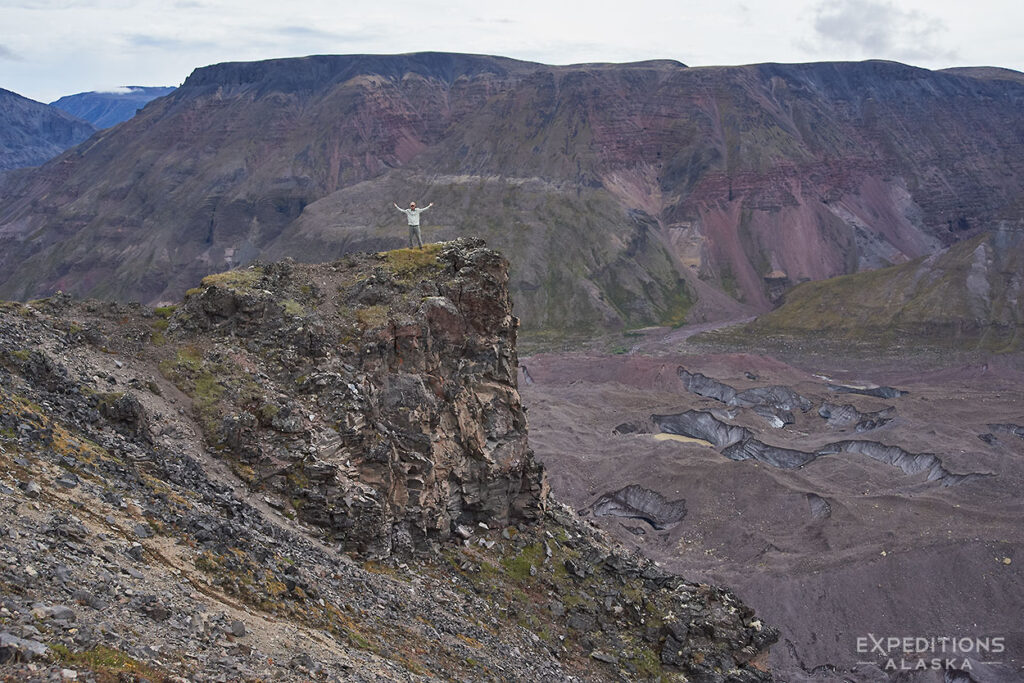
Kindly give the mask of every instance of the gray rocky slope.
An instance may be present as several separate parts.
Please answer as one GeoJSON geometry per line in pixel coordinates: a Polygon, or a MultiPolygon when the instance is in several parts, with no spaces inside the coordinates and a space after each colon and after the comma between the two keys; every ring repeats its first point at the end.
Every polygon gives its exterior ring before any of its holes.
{"type": "Polygon", "coordinates": [[[507,264],[497,253],[467,241],[357,257],[318,266],[274,264],[209,277],[178,306],[157,309],[55,298],[0,309],[0,680],[189,681],[264,680],[621,680],[768,681],[758,663],[778,634],[725,589],[684,580],[617,546],[548,496],[545,474],[533,458],[516,383],[516,327],[507,291],[507,264]]]}
{"type": "Polygon", "coordinates": [[[58,155],[65,150],[89,138],[97,130],[92,124],[54,107],[29,99],[10,91],[0,88],[0,172],[12,169],[40,165],[58,155]]]}

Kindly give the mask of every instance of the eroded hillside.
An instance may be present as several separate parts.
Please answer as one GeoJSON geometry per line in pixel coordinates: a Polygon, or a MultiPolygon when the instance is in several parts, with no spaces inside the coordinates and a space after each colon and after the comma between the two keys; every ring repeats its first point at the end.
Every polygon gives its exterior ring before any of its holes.
{"type": "Polygon", "coordinates": [[[1022,83],[980,70],[937,72],[886,62],[688,68],[674,61],[550,66],[488,56],[422,53],[390,56],[326,56],[215,65],[196,70],[176,92],[149,105],[136,117],[35,172],[15,174],[0,187],[0,295],[21,300],[63,291],[151,303],[174,300],[203,276],[261,258],[322,262],[352,251],[391,248],[402,243],[402,225],[391,201],[436,203],[424,220],[430,240],[480,234],[510,257],[515,266],[511,286],[525,328],[557,335],[735,317],[769,309],[792,285],[916,259],[1022,213],[1022,83]]]}
{"type": "Polygon", "coordinates": [[[816,343],[850,353],[876,353],[880,350],[976,350],[999,353],[1016,352],[1022,350],[1021,325],[1024,321],[1024,224],[1006,224],[936,253],[902,265],[801,285],[786,295],[784,305],[749,324],[704,335],[706,341],[748,346],[767,345],[784,348],[816,343]]]}

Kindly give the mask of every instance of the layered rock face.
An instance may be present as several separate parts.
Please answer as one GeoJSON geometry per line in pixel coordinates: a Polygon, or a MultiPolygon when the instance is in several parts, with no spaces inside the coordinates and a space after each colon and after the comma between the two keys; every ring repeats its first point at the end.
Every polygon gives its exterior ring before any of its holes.
{"type": "Polygon", "coordinates": [[[446,539],[459,525],[503,525],[537,516],[548,493],[543,473],[528,446],[526,419],[517,391],[516,320],[512,313],[506,260],[478,242],[465,240],[382,256],[357,256],[333,265],[309,266],[287,263],[247,270],[231,279],[210,278],[170,317],[167,338],[211,345],[193,371],[179,361],[173,367],[185,389],[195,391],[198,379],[225,354],[233,357],[236,371],[210,370],[229,384],[210,411],[211,439],[227,452],[237,467],[290,502],[301,518],[324,528],[349,548],[374,557],[426,548],[430,541],[446,539]]]}
{"type": "Polygon", "coordinates": [[[58,290],[154,303],[174,300],[202,276],[262,258],[324,261],[355,250],[391,248],[402,243],[402,227],[390,201],[434,201],[424,227],[430,239],[483,235],[515,264],[511,286],[525,328],[561,333],[722,318],[766,310],[796,283],[902,262],[927,254],[1004,220],[1019,219],[1024,173],[1020,114],[1024,83],[1000,73],[934,72],[886,62],[688,68],[676,62],[553,66],[482,56],[424,53],[392,56],[328,56],[216,65],[196,70],[181,87],[91,146],[33,173],[18,174],[0,186],[0,294],[17,299],[58,290]]]}

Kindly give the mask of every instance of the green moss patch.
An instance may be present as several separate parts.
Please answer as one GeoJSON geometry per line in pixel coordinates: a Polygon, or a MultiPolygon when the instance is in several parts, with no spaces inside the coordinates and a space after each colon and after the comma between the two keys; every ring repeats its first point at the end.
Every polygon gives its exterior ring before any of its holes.
{"type": "Polygon", "coordinates": [[[121,651],[101,645],[89,650],[73,651],[61,644],[52,644],[50,648],[55,658],[61,663],[78,668],[84,668],[93,673],[98,683],[116,683],[127,680],[147,680],[155,682],[169,681],[171,675],[138,661],[121,651]]]}
{"type": "Polygon", "coordinates": [[[243,291],[251,288],[263,275],[263,269],[256,267],[240,270],[235,270],[209,275],[205,277],[201,280],[201,285],[205,287],[218,286],[237,291],[243,291]]]}
{"type": "Polygon", "coordinates": [[[437,258],[443,246],[439,243],[425,245],[423,249],[413,248],[404,248],[382,253],[387,269],[394,274],[400,277],[407,277],[424,271],[441,269],[441,264],[437,258]]]}

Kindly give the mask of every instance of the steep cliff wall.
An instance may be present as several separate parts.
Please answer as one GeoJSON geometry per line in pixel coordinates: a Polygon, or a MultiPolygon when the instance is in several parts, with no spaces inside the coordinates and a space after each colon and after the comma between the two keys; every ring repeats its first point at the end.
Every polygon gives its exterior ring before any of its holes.
{"type": "Polygon", "coordinates": [[[354,256],[333,265],[274,264],[208,278],[169,319],[166,337],[177,353],[164,364],[185,390],[200,397],[207,372],[225,389],[205,407],[208,436],[248,477],[287,499],[300,518],[325,528],[348,548],[373,556],[424,548],[429,541],[446,539],[458,525],[490,524],[500,526],[535,517],[544,504],[547,485],[527,443],[526,419],[516,387],[516,327],[507,287],[507,264],[501,256],[477,243],[465,241],[373,256],[354,256]]]}

